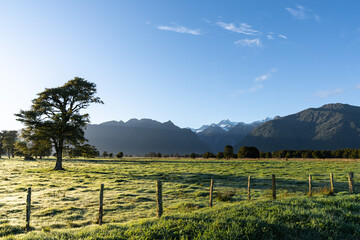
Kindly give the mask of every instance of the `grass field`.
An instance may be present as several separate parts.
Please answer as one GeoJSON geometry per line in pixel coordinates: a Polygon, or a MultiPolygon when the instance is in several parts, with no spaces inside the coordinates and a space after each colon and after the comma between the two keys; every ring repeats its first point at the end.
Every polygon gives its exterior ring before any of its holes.
{"type": "MultiPolygon", "coordinates": [[[[39,234],[40,240],[54,235],[54,239],[61,238],[56,233],[58,229],[65,234],[85,234],[82,238],[87,238],[85,232],[99,231],[97,236],[105,231],[120,236],[118,231],[129,234],[129,230],[134,234],[123,239],[135,237],[137,232],[147,226],[144,234],[157,228],[169,228],[168,224],[177,223],[180,219],[185,228],[192,220],[200,230],[207,218],[211,219],[211,224],[216,221],[217,211],[228,211],[227,216],[219,217],[219,221],[229,221],[229,216],[234,215],[234,209],[238,209],[240,215],[232,218],[248,222],[244,209],[251,208],[255,216],[259,215],[259,219],[266,217],[262,222],[272,221],[267,211],[279,212],[282,207],[286,209],[287,214],[293,216],[296,211],[310,211],[305,204],[320,206],[324,202],[339,208],[338,204],[347,203],[355,210],[354,218],[357,222],[360,211],[359,205],[352,206],[352,201],[357,199],[359,195],[348,195],[347,173],[353,171],[356,178],[360,173],[360,162],[356,160],[263,160],[155,159],[138,159],[130,158],[119,160],[100,159],[94,160],[79,159],[64,161],[65,171],[51,171],[54,165],[54,160],[25,161],[20,159],[0,159],[0,237],[15,235],[22,237],[27,236],[33,238],[39,234]],[[32,213],[31,224],[34,232],[29,235],[22,235],[25,222],[25,205],[26,191],[27,187],[32,187],[32,213]],[[160,220],[154,219],[156,212],[156,179],[163,180],[164,217],[160,220]],[[98,208],[99,189],[101,183],[105,183],[104,202],[104,227],[92,226],[96,223],[98,208]],[[216,196],[222,196],[231,193],[235,194],[229,202],[215,198],[214,209],[207,209],[210,178],[215,180],[214,191],[216,196]],[[278,193],[278,199],[274,204],[271,200],[271,174],[276,174],[278,193]],[[327,193],[330,172],[334,172],[336,196],[320,196],[327,193]],[[246,199],[247,176],[253,176],[252,185],[252,200],[249,204],[246,199]],[[306,195],[308,188],[308,174],[313,175],[313,186],[316,197],[309,199],[306,195]],[[299,203],[299,209],[289,210],[295,201],[299,203]],[[198,215],[205,219],[201,221],[198,215]],[[265,211],[262,216],[260,211],[265,211]]],[[[314,207],[319,213],[314,219],[326,217],[328,213],[314,207]]],[[[180,235],[164,236],[159,238],[181,238],[180,235]]],[[[351,228],[354,234],[358,234],[358,228],[351,228]]],[[[185,234],[193,238],[197,236],[194,231],[193,235],[185,234]]],[[[341,210],[348,214],[347,208],[341,210]]],[[[335,210],[335,214],[343,215],[335,210]]],[[[298,221],[303,221],[301,216],[298,221]]]]}

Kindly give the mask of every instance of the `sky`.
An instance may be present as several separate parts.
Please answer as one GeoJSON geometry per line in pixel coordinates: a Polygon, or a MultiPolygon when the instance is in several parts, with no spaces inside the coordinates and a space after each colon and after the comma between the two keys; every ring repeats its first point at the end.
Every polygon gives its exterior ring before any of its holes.
{"type": "Polygon", "coordinates": [[[61,86],[74,77],[81,77],[97,85],[97,94],[106,104],[91,105],[86,111],[90,114],[91,123],[96,124],[111,120],[126,121],[132,118],[149,118],[162,122],[170,120],[177,126],[195,128],[224,119],[240,122],[250,122],[276,116],[283,116],[313,107],[319,107],[328,103],[344,103],[360,106],[360,82],[360,2],[355,0],[343,2],[326,0],[310,1],[277,0],[221,1],[130,0],[108,1],[82,0],[31,0],[0,0],[0,130],[19,129],[23,127],[13,114],[30,108],[32,99],[45,89],[61,86]]]}

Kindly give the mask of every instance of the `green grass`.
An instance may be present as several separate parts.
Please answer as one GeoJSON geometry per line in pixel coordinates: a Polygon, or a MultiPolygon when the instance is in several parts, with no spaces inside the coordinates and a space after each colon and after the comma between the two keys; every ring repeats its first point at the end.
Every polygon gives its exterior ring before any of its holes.
{"type": "Polygon", "coordinates": [[[341,195],[335,196],[318,196],[310,198],[304,196],[284,199],[279,201],[263,200],[248,202],[241,202],[226,206],[218,206],[211,209],[207,208],[190,213],[168,215],[159,219],[150,219],[123,224],[108,224],[101,226],[89,226],[84,228],[59,230],[45,229],[24,234],[6,237],[5,239],[129,239],[360,239],[360,195],[341,195]]]}
{"type": "MultiPolygon", "coordinates": [[[[273,236],[268,231],[278,231],[274,236],[286,230],[296,237],[296,231],[313,231],[312,236],[323,237],[328,226],[334,223],[329,216],[337,219],[339,225],[344,224],[352,234],[359,234],[358,229],[351,225],[351,221],[358,221],[357,217],[360,212],[358,205],[352,205],[352,201],[359,196],[346,194],[348,189],[347,178],[348,172],[353,171],[356,177],[360,172],[360,163],[355,160],[272,160],[152,159],[129,159],[119,160],[91,160],[81,159],[64,161],[65,171],[52,171],[54,160],[31,161],[0,159],[0,237],[11,236],[45,239],[58,239],[62,234],[71,238],[85,238],[92,239],[92,231],[97,237],[120,239],[146,237],[155,239],[158,232],[161,239],[182,238],[230,238],[242,235],[255,239],[258,233],[268,237],[273,236]],[[26,191],[27,187],[32,187],[32,213],[31,224],[34,233],[22,235],[25,222],[25,207],[26,191]],[[160,220],[156,220],[156,179],[163,180],[164,217],[160,220]],[[104,227],[95,226],[98,210],[99,187],[101,183],[105,183],[104,202],[104,227]],[[214,209],[208,210],[208,194],[211,177],[214,181],[214,209]],[[277,184],[277,202],[271,202],[271,174],[276,174],[277,184]],[[325,196],[328,192],[330,171],[334,173],[336,196],[325,196]],[[252,200],[249,204],[246,199],[247,176],[252,175],[252,200]],[[313,190],[315,197],[310,199],[306,195],[308,188],[308,174],[313,175],[313,190]],[[307,212],[307,217],[297,217],[297,211],[307,212]],[[353,210],[346,208],[344,204],[348,204],[353,210]],[[236,226],[242,229],[236,231],[236,226]]],[[[340,228],[341,236],[348,236],[340,228]]]]}

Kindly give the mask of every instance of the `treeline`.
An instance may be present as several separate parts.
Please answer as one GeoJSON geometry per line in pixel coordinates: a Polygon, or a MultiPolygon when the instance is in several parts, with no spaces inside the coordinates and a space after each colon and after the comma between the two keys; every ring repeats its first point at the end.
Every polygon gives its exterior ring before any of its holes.
{"type": "MultiPolygon", "coordinates": [[[[38,158],[48,157],[52,155],[53,151],[53,147],[50,139],[43,138],[39,139],[34,138],[33,140],[27,141],[24,140],[25,138],[15,130],[7,131],[0,131],[0,159],[4,154],[9,158],[13,158],[16,156],[23,157],[27,160],[38,158]]],[[[97,147],[87,144],[76,146],[68,146],[70,145],[64,147],[63,155],[71,158],[76,157],[94,158],[100,156],[99,151],[95,148],[97,147]]]]}
{"type": "Polygon", "coordinates": [[[350,159],[348,158],[356,159],[360,158],[360,149],[341,149],[337,150],[330,151],[324,150],[285,150],[270,152],[260,152],[260,153],[259,157],[264,158],[315,158],[319,159],[332,158],[343,158],[350,159]]]}
{"type": "Polygon", "coordinates": [[[215,158],[220,159],[225,158],[229,159],[230,158],[293,158],[316,159],[334,158],[355,159],[360,159],[360,149],[342,149],[330,151],[331,150],[282,150],[270,152],[266,152],[260,151],[255,147],[250,147],[244,146],[240,148],[237,154],[232,153],[232,147],[228,145],[225,148],[224,152],[219,152],[216,154],[209,152],[202,154],[196,154],[194,153],[190,155],[190,158],[205,158],[203,159],[211,158],[215,158]]]}

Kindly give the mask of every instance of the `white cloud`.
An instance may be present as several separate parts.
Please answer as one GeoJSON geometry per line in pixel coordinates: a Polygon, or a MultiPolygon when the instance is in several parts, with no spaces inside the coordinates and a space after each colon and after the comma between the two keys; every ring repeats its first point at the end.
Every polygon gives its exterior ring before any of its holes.
{"type": "Polygon", "coordinates": [[[300,5],[297,5],[296,8],[285,8],[294,18],[302,20],[307,19],[313,18],[314,19],[318,22],[321,22],[320,16],[314,13],[314,11],[310,9],[306,9],[306,8],[300,5]]]}
{"type": "Polygon", "coordinates": [[[233,95],[235,97],[240,94],[246,93],[255,92],[263,88],[264,86],[261,84],[257,84],[252,87],[248,89],[244,90],[240,90],[236,91],[233,95]]]}
{"type": "Polygon", "coordinates": [[[211,20],[204,18],[201,20],[206,23],[211,24],[212,23],[211,20]]]}
{"type": "Polygon", "coordinates": [[[227,30],[238,33],[248,35],[258,35],[262,33],[258,31],[253,29],[252,28],[251,26],[245,23],[241,23],[236,25],[233,23],[231,23],[217,22],[217,25],[227,30]]]}
{"type": "Polygon", "coordinates": [[[239,45],[243,47],[261,47],[261,42],[260,38],[255,38],[257,39],[244,39],[238,40],[234,42],[235,45],[239,45]]]}
{"type": "Polygon", "coordinates": [[[252,81],[256,84],[251,87],[251,88],[244,90],[240,90],[236,91],[233,95],[235,97],[240,94],[246,93],[250,93],[255,92],[259,90],[264,88],[264,85],[260,83],[258,83],[266,80],[270,78],[271,78],[272,74],[278,71],[276,70],[278,69],[274,68],[269,71],[269,72],[256,78],[252,81]]]}
{"type": "Polygon", "coordinates": [[[177,25],[175,26],[158,26],[157,28],[161,30],[177,32],[178,33],[183,33],[195,35],[201,35],[200,30],[196,29],[190,29],[183,26],[177,25]]]}
{"type": "Polygon", "coordinates": [[[273,40],[274,39],[273,35],[269,34],[266,36],[269,40],[273,40]]]}
{"type": "Polygon", "coordinates": [[[292,14],[293,17],[297,19],[306,19],[311,17],[307,14],[308,10],[306,10],[303,6],[299,5],[295,7],[297,8],[296,9],[290,8],[284,8],[291,14],[292,14]]]}
{"type": "Polygon", "coordinates": [[[340,94],[344,92],[344,89],[343,88],[339,88],[337,89],[331,90],[319,91],[316,93],[316,97],[317,96],[320,98],[326,98],[333,95],[340,94]]]}
{"type": "Polygon", "coordinates": [[[254,82],[261,82],[266,80],[270,78],[271,78],[272,74],[278,71],[276,70],[278,69],[274,68],[270,70],[270,71],[263,75],[259,76],[254,79],[254,82]]]}
{"type": "Polygon", "coordinates": [[[279,38],[287,39],[288,38],[284,35],[280,35],[282,34],[278,35],[279,38]]]}

